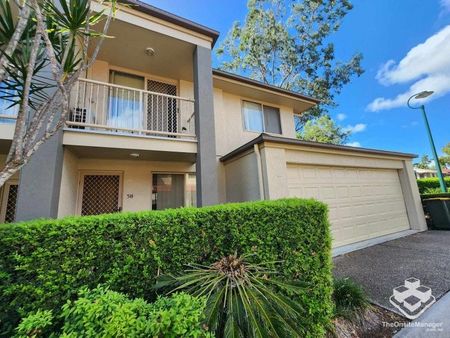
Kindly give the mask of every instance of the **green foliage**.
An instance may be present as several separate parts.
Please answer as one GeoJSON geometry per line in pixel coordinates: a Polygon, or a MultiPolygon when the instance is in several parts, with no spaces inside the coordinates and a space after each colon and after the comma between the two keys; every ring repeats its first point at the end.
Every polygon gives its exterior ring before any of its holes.
{"type": "Polygon", "coordinates": [[[443,156],[439,157],[439,161],[442,167],[450,167],[450,142],[449,142],[442,148],[443,156]]]}
{"type": "MultiPolygon", "coordinates": [[[[84,60],[88,62],[85,47],[85,39],[102,36],[102,32],[97,32],[94,26],[106,17],[103,11],[96,13],[91,13],[91,0],[45,1],[39,2],[39,8],[46,19],[49,41],[54,52],[58,63],[63,71],[61,75],[65,78],[76,71],[84,60]],[[76,42],[84,52],[76,52],[76,42]]],[[[12,55],[3,54],[9,62],[5,68],[7,75],[0,88],[0,98],[11,102],[11,106],[21,104],[27,84],[26,80],[31,57],[32,48],[35,40],[39,40],[39,48],[35,66],[32,70],[33,76],[30,86],[30,94],[29,103],[31,107],[35,109],[49,99],[48,89],[56,86],[56,81],[49,73],[48,69],[50,58],[45,48],[45,41],[37,33],[37,22],[35,13],[33,10],[23,34],[19,39],[18,46],[12,55]]],[[[0,0],[0,55],[12,38],[16,27],[16,19],[12,13],[13,1],[0,0]]],[[[112,6],[115,6],[115,1],[111,1],[112,6]]]]}
{"type": "Polygon", "coordinates": [[[414,166],[417,168],[424,169],[430,169],[430,166],[432,162],[432,160],[430,160],[428,155],[423,155],[420,159],[420,161],[415,163],[414,162],[414,166]]]}
{"type": "Polygon", "coordinates": [[[124,293],[131,297],[153,301],[157,296],[152,288],[159,274],[179,274],[190,263],[208,265],[233,252],[243,255],[251,254],[253,263],[280,261],[278,268],[279,279],[310,283],[314,287],[306,287],[295,297],[304,310],[300,323],[309,337],[317,337],[323,333],[332,313],[331,292],[331,239],[327,217],[327,207],[318,201],[310,200],[287,199],[276,201],[267,201],[232,204],[201,208],[187,208],[181,209],[67,218],[62,220],[38,220],[25,223],[0,225],[0,274],[2,278],[0,285],[0,318],[2,327],[0,335],[9,336],[12,329],[17,326],[19,319],[38,309],[52,310],[55,315],[67,299],[74,299],[78,289],[84,286],[93,289],[99,284],[105,284],[112,290],[124,293]]]}
{"type": "Polygon", "coordinates": [[[51,311],[40,311],[25,318],[18,327],[18,337],[43,337],[48,335],[74,338],[82,336],[86,338],[105,337],[212,337],[202,326],[204,315],[203,311],[206,303],[205,298],[195,298],[184,293],[174,294],[170,298],[160,297],[153,303],[148,303],[141,299],[131,300],[121,293],[111,291],[106,288],[99,287],[91,291],[84,289],[79,291],[79,298],[74,301],[69,301],[63,306],[61,316],[63,320],[62,328],[53,327],[53,332],[42,333],[41,327],[50,325],[53,319],[51,311]]]}
{"type": "Polygon", "coordinates": [[[440,192],[440,188],[438,193],[426,193],[421,195],[421,199],[423,200],[425,199],[442,198],[446,199],[450,198],[450,192],[444,193],[440,192]]]}
{"type": "Polygon", "coordinates": [[[350,279],[346,278],[341,279],[334,279],[334,285],[333,300],[335,304],[335,316],[350,319],[357,313],[367,308],[369,304],[368,298],[365,292],[361,286],[350,279]]]}
{"type": "Polygon", "coordinates": [[[48,310],[44,311],[39,310],[29,315],[23,319],[17,328],[17,338],[31,338],[49,336],[49,328],[51,328],[53,322],[53,318],[52,311],[48,310]]]}
{"type": "MultiPolygon", "coordinates": [[[[420,194],[432,193],[441,192],[440,190],[440,186],[439,179],[436,177],[432,178],[427,178],[417,179],[417,182],[420,194]],[[435,190],[439,188],[439,191],[435,190]]],[[[448,190],[450,187],[450,177],[444,177],[444,181],[448,190]]]]}
{"type": "Polygon", "coordinates": [[[342,144],[346,142],[350,133],[339,126],[327,115],[324,115],[316,119],[307,121],[304,125],[301,131],[297,132],[297,138],[308,141],[312,141],[325,143],[338,144],[342,144]]]}
{"type": "Polygon", "coordinates": [[[235,255],[230,255],[208,266],[195,265],[180,276],[164,276],[157,287],[174,285],[174,291],[185,290],[195,296],[205,295],[207,299],[206,315],[208,328],[215,333],[216,337],[300,337],[306,334],[301,325],[301,316],[304,311],[298,302],[278,291],[282,290],[291,296],[297,293],[301,293],[305,285],[300,286],[295,283],[283,282],[276,278],[276,272],[270,268],[273,264],[252,264],[243,257],[235,255]]]}
{"type": "Polygon", "coordinates": [[[353,7],[349,0],[327,0],[323,1],[311,0],[248,0],[248,13],[243,23],[235,22],[227,37],[217,50],[217,54],[223,57],[222,69],[247,75],[255,79],[263,82],[306,94],[321,100],[321,104],[301,116],[306,122],[311,116],[316,117],[326,112],[328,108],[337,106],[334,99],[344,85],[350,82],[352,77],[361,75],[363,71],[361,67],[362,54],[356,54],[345,62],[335,60],[335,48],[330,38],[340,27],[342,20],[353,7]]]}

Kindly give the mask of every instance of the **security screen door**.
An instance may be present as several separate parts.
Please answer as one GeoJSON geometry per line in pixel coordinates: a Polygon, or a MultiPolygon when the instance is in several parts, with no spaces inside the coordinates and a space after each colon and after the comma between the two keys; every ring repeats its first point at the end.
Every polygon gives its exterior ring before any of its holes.
{"type": "Polygon", "coordinates": [[[95,215],[107,213],[111,213],[121,211],[121,174],[83,174],[82,179],[82,198],[80,215],[95,215]]]}
{"type": "Polygon", "coordinates": [[[17,202],[18,184],[16,183],[7,182],[3,188],[4,193],[3,198],[0,205],[0,223],[11,223],[15,221],[16,205],[17,202]]]}
{"type": "MultiPolygon", "coordinates": [[[[147,102],[148,115],[147,116],[147,129],[151,130],[169,132],[178,132],[177,105],[177,99],[165,96],[148,95],[147,102]]],[[[172,96],[177,96],[177,86],[153,80],[147,80],[147,91],[154,92],[172,96]]]]}

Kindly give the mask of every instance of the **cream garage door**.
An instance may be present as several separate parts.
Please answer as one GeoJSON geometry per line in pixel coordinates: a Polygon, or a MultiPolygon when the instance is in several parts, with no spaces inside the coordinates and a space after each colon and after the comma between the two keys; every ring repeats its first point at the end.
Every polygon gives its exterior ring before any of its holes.
{"type": "Polygon", "coordinates": [[[333,240],[333,247],[336,247],[404,230],[409,229],[409,224],[397,170],[383,169],[370,169],[346,167],[313,166],[303,165],[288,165],[288,179],[289,193],[291,197],[315,198],[328,204],[333,240]]]}

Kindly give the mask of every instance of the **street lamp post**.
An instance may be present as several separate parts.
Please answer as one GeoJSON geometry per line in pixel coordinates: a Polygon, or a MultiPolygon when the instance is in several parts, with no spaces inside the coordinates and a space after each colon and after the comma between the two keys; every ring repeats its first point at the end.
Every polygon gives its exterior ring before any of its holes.
{"type": "Polygon", "coordinates": [[[421,93],[415,94],[408,99],[407,104],[409,108],[414,109],[420,109],[422,112],[428,136],[432,150],[437,174],[439,180],[440,186],[442,192],[447,192],[445,183],[439,161],[431,131],[426,113],[424,103],[419,106],[415,107],[410,104],[411,99],[422,99],[428,97],[434,93],[433,91],[422,91],[421,93]]]}

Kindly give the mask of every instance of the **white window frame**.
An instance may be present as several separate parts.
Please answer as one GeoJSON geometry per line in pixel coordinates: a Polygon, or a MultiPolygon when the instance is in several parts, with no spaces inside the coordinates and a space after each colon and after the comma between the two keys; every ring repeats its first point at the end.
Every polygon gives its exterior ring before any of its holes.
{"type": "Polygon", "coordinates": [[[76,207],[76,215],[81,215],[82,204],[84,185],[84,177],[92,175],[115,176],[119,176],[119,190],[118,207],[123,211],[123,180],[124,172],[122,171],[95,170],[79,170],[78,189],[76,207]]]}
{"type": "Polygon", "coordinates": [[[241,111],[243,130],[246,132],[254,133],[258,134],[267,132],[266,130],[264,112],[264,106],[278,109],[278,116],[280,124],[280,133],[271,133],[274,134],[279,135],[283,135],[283,131],[281,115],[281,110],[280,106],[250,99],[243,98],[242,100],[241,98],[241,111]],[[256,131],[247,129],[246,124],[246,116],[245,114],[244,103],[247,102],[259,105],[262,118],[263,131],[256,131]]]}

